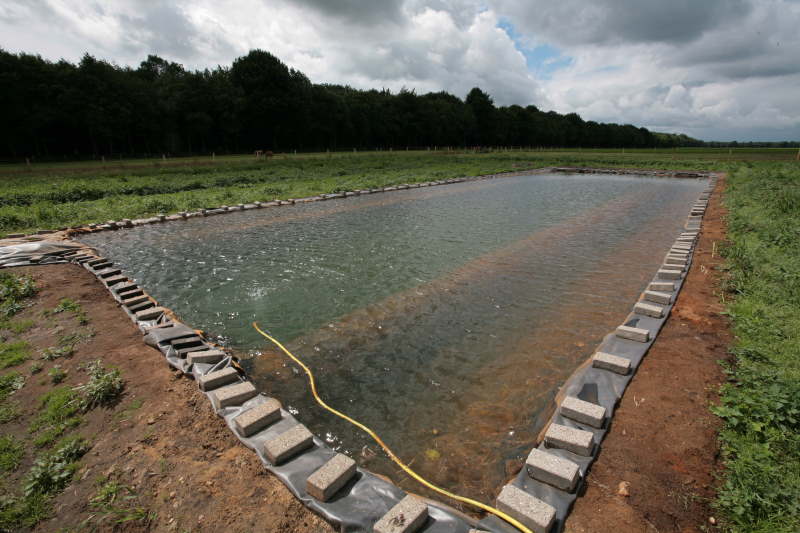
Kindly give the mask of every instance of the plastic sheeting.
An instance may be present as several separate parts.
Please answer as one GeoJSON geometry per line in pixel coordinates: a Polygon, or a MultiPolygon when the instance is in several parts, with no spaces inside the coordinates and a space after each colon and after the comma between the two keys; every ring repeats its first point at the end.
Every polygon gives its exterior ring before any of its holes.
{"type": "Polygon", "coordinates": [[[65,263],[69,261],[68,255],[76,253],[79,249],[84,249],[85,245],[69,242],[38,241],[38,242],[23,243],[0,247],[0,268],[5,267],[23,266],[45,264],[65,263]]]}

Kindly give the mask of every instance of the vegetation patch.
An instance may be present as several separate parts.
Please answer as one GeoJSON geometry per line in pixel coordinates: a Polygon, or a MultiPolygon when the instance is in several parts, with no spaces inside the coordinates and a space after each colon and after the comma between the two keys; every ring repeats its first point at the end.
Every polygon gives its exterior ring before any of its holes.
{"type": "Polygon", "coordinates": [[[39,400],[40,411],[34,419],[29,428],[32,433],[40,432],[34,440],[34,444],[39,447],[51,444],[69,428],[74,427],[81,423],[79,396],[72,388],[64,386],[53,389],[42,396],[39,400]]]}
{"type": "Polygon", "coordinates": [[[6,368],[18,365],[27,360],[30,356],[30,347],[28,343],[24,341],[17,341],[15,342],[6,342],[0,343],[0,368],[6,368]]]}
{"type": "Polygon", "coordinates": [[[95,493],[89,501],[92,512],[86,520],[84,525],[98,526],[104,524],[108,527],[131,522],[146,526],[156,519],[157,515],[141,505],[138,494],[130,487],[108,478],[100,478],[97,483],[98,487],[95,493]]]}
{"type": "Polygon", "coordinates": [[[736,361],[728,371],[729,381],[722,388],[720,405],[712,409],[726,422],[720,436],[726,470],[716,503],[726,516],[731,530],[738,532],[800,532],[800,171],[796,164],[741,166],[729,175],[726,199],[729,210],[729,245],[724,251],[729,267],[727,294],[734,297],[728,308],[736,341],[732,349],[736,361]]]}
{"type": "Polygon", "coordinates": [[[24,447],[23,443],[19,441],[12,435],[6,435],[1,437],[0,438],[0,472],[7,472],[16,470],[19,465],[24,454],[24,447]]]}
{"type": "Polygon", "coordinates": [[[26,299],[34,295],[36,291],[36,287],[31,276],[19,276],[6,272],[0,272],[0,319],[6,319],[12,317],[24,308],[23,304],[26,299]]]}
{"type": "Polygon", "coordinates": [[[87,372],[90,376],[89,380],[86,384],[78,386],[74,390],[80,394],[79,405],[85,411],[101,406],[107,407],[115,404],[119,399],[124,389],[125,384],[118,369],[106,370],[99,359],[87,365],[87,372]]]}
{"type": "Polygon", "coordinates": [[[19,416],[19,407],[17,402],[10,398],[15,392],[23,387],[25,383],[25,378],[16,372],[0,376],[0,424],[9,422],[19,416]]]}

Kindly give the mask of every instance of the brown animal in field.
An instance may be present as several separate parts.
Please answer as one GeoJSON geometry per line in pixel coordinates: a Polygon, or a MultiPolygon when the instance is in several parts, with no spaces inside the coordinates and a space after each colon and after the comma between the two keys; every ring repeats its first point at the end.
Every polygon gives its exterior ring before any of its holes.
{"type": "Polygon", "coordinates": [[[269,158],[273,157],[273,151],[256,150],[254,153],[256,159],[259,159],[263,157],[265,158],[269,158]]]}

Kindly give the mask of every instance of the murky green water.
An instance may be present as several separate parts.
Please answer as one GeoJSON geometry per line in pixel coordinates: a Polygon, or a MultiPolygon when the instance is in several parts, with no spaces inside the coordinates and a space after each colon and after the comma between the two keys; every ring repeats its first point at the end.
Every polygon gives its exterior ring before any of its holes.
{"type": "Polygon", "coordinates": [[[556,174],[497,179],[237,213],[87,236],[83,240],[107,255],[191,326],[203,329],[239,351],[259,388],[278,398],[329,444],[359,458],[364,466],[418,492],[365,436],[318,408],[311,399],[304,375],[263,342],[249,324],[255,319],[282,340],[314,369],[324,399],[375,429],[398,453],[429,479],[466,495],[489,501],[535,440],[535,421],[566,377],[588,356],[598,341],[624,318],[681,227],[690,206],[704,186],[704,181],[620,176],[556,174]]]}

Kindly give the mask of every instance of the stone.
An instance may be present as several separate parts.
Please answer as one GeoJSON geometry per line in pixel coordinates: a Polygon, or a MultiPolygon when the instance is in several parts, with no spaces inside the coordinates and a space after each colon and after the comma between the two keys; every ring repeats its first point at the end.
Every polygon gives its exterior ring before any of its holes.
{"type": "Polygon", "coordinates": [[[532,478],[560,489],[569,492],[573,491],[579,479],[580,475],[579,465],[573,462],[535,448],[531,450],[526,462],[526,472],[532,478]]]}
{"type": "Polygon", "coordinates": [[[616,336],[626,339],[639,342],[648,342],[650,339],[649,330],[628,326],[622,325],[617,327],[616,332],[616,336]]]}
{"type": "Polygon", "coordinates": [[[240,436],[244,437],[248,437],[258,432],[281,419],[281,405],[279,401],[273,398],[267,398],[265,402],[251,408],[236,416],[233,420],[233,425],[240,436]]]}
{"type": "Polygon", "coordinates": [[[298,424],[264,444],[264,452],[271,464],[276,465],[283,463],[303,451],[313,446],[313,436],[307,428],[303,424],[298,424]]]}
{"type": "Polygon", "coordinates": [[[577,422],[597,428],[602,428],[604,423],[606,412],[606,408],[600,405],[582,400],[573,396],[568,396],[563,399],[560,408],[561,415],[577,422]]]}
{"type": "Polygon", "coordinates": [[[671,293],[647,290],[643,293],[645,299],[649,301],[665,305],[669,305],[672,301],[672,297],[671,293]]]}
{"type": "Polygon", "coordinates": [[[127,277],[122,275],[117,276],[113,276],[105,279],[102,281],[109,287],[130,281],[127,277]]]}
{"type": "Polygon", "coordinates": [[[248,381],[238,383],[213,390],[209,395],[211,403],[215,409],[220,409],[235,405],[239,405],[256,396],[258,392],[253,384],[248,381]]]}
{"type": "Polygon", "coordinates": [[[211,349],[211,350],[198,351],[189,353],[187,357],[189,364],[195,364],[200,363],[211,364],[216,363],[223,359],[226,355],[224,351],[211,349]]]}
{"type": "Polygon", "coordinates": [[[131,306],[136,306],[146,302],[151,301],[149,297],[143,294],[136,296],[123,301],[123,303],[126,307],[131,306]]]}
{"type": "Polygon", "coordinates": [[[104,263],[109,261],[105,258],[97,258],[87,262],[89,266],[94,266],[103,263],[104,263]]]}
{"type": "Polygon", "coordinates": [[[231,367],[212,372],[198,378],[198,385],[201,390],[208,391],[239,380],[239,375],[235,368],[231,367]]]}
{"type": "Polygon", "coordinates": [[[428,516],[428,511],[427,504],[420,499],[410,495],[407,495],[374,524],[373,529],[374,533],[413,533],[420,529],[427,520],[428,516]]]}
{"type": "Polygon", "coordinates": [[[155,309],[156,308],[154,300],[148,300],[138,304],[132,305],[126,305],[131,312],[135,315],[139,312],[144,312],[147,310],[155,309]]]}
{"type": "Polygon", "coordinates": [[[680,279],[682,274],[681,270],[671,269],[662,268],[657,271],[657,276],[662,279],[670,279],[675,280],[680,279]]]}
{"type": "Polygon", "coordinates": [[[357,470],[355,461],[343,454],[337,454],[328,461],[308,478],[306,484],[306,492],[314,498],[324,502],[330,499],[355,476],[357,470]]]}
{"type": "Polygon", "coordinates": [[[496,507],[516,519],[536,533],[549,533],[555,520],[556,512],[555,508],[547,503],[535,497],[512,485],[506,485],[497,498],[496,507]]]}
{"type": "Polygon", "coordinates": [[[602,352],[596,352],[593,357],[592,362],[593,367],[611,371],[623,375],[628,374],[631,364],[629,359],[619,356],[602,352]]]}
{"type": "Polygon", "coordinates": [[[655,281],[650,283],[648,288],[652,291],[669,292],[673,292],[675,289],[675,285],[673,282],[663,281],[655,281]]]}
{"type": "Polygon", "coordinates": [[[164,313],[165,309],[162,307],[154,307],[152,308],[136,312],[135,319],[144,321],[157,319],[160,315],[164,313]]]}
{"type": "Polygon", "coordinates": [[[635,313],[656,318],[662,318],[664,314],[664,308],[658,305],[641,302],[637,302],[634,306],[634,311],[635,313]]]}
{"type": "Polygon", "coordinates": [[[546,446],[553,448],[560,448],[582,456],[590,457],[594,448],[594,436],[592,432],[574,428],[554,423],[551,423],[545,435],[544,441],[546,446]]]}

